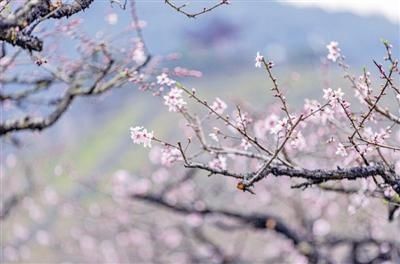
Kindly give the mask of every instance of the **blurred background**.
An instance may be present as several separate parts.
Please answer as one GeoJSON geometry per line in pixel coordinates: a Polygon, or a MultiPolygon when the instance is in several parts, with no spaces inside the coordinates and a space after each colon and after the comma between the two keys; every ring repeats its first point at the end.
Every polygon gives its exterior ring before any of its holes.
{"type": "MultiPolygon", "coordinates": [[[[200,92],[203,97],[211,100],[216,96],[232,102],[251,103],[251,107],[259,111],[268,107],[272,99],[265,91],[269,84],[263,71],[255,71],[253,58],[258,51],[277,65],[274,69],[283,88],[294,105],[301,106],[305,98],[320,98],[322,87],[349,87],[335,65],[326,63],[327,45],[330,41],[338,41],[353,74],[360,75],[364,66],[375,74],[372,59],[381,60],[385,54],[381,40],[385,39],[392,43],[395,56],[399,54],[400,34],[399,19],[400,1],[321,1],[317,2],[261,1],[240,1],[232,0],[230,4],[194,19],[188,19],[160,1],[137,1],[137,14],[144,24],[143,35],[151,54],[178,58],[167,62],[163,66],[168,68],[181,67],[197,70],[202,73],[200,78],[185,78],[184,83],[200,92]]],[[[40,133],[23,132],[16,135],[20,142],[18,148],[2,141],[2,178],[23,178],[25,174],[33,175],[35,194],[21,202],[21,210],[13,212],[2,223],[2,261],[25,263],[55,263],[86,262],[82,256],[64,253],[78,245],[53,243],[71,236],[82,242],[84,230],[95,223],[98,229],[105,218],[98,217],[111,208],[119,212],[107,215],[117,221],[128,214],[140,223],[144,217],[149,221],[155,217],[152,210],[140,204],[127,211],[125,207],[120,208],[108,199],[116,172],[129,174],[139,185],[154,184],[162,173],[174,178],[158,164],[152,164],[149,158],[149,150],[132,144],[129,134],[129,127],[139,125],[155,131],[158,137],[174,141],[184,126],[170,126],[180,119],[168,112],[158,99],[140,91],[133,85],[127,85],[99,97],[79,99],[55,125],[40,133]]],[[[82,29],[95,38],[110,34],[116,34],[132,22],[128,10],[123,10],[116,5],[112,6],[108,0],[94,2],[92,7],[76,16],[86,21],[82,24],[82,29]]],[[[212,205],[223,205],[234,196],[234,181],[197,176],[193,188],[201,188],[212,205]],[[222,194],[217,186],[223,186],[228,189],[222,194]]],[[[118,262],[107,254],[109,248],[113,248],[114,234],[105,223],[103,233],[98,262],[102,261],[102,253],[110,257],[107,262],[118,262]]],[[[268,207],[285,208],[284,201],[280,204],[270,205],[268,195],[255,197],[256,204],[243,210],[259,210],[268,207]]],[[[188,7],[195,10],[211,3],[211,1],[195,1],[188,7]]],[[[132,43],[125,40],[119,41],[117,36],[113,44],[123,47],[132,43]]],[[[3,190],[18,189],[20,184],[2,186],[3,190]]],[[[174,173],[184,173],[184,169],[176,169],[174,173]]],[[[139,231],[152,227],[136,227],[139,231]]],[[[276,209],[273,213],[285,214],[276,209]]],[[[398,230],[398,226],[393,225],[393,230],[398,230]]],[[[246,203],[238,199],[238,204],[246,203]]]]}

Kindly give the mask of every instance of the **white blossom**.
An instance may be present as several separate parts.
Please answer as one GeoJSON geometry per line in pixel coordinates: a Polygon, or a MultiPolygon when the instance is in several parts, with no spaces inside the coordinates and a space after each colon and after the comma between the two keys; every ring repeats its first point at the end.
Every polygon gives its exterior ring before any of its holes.
{"type": "Polygon", "coordinates": [[[336,89],[338,90],[333,90],[330,88],[326,88],[328,89],[323,89],[323,98],[329,101],[330,105],[333,107],[335,107],[337,105],[338,101],[343,101],[343,99],[344,93],[343,93],[341,88],[336,89]]]}
{"type": "Polygon", "coordinates": [[[264,57],[261,55],[260,54],[258,51],[255,58],[256,63],[255,61],[255,67],[260,68],[261,68],[263,61],[264,57]]]}
{"type": "Polygon", "coordinates": [[[161,74],[156,77],[157,79],[157,83],[161,85],[165,85],[170,86],[174,85],[176,82],[174,80],[170,79],[166,73],[163,73],[161,74]]]}
{"type": "Polygon", "coordinates": [[[329,53],[328,52],[327,58],[332,61],[335,62],[341,56],[340,52],[341,50],[338,46],[338,42],[334,41],[332,41],[325,47],[327,48],[329,53]]]}
{"type": "Polygon", "coordinates": [[[227,108],[227,104],[219,98],[217,97],[216,99],[211,106],[211,110],[212,108],[217,114],[222,115],[223,113],[227,108]]]}

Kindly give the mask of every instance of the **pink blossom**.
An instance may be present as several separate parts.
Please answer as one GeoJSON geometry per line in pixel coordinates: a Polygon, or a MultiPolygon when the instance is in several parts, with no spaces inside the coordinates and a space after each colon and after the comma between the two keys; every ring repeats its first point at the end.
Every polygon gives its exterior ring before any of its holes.
{"type": "Polygon", "coordinates": [[[261,68],[263,61],[264,57],[261,55],[260,54],[258,51],[255,58],[256,63],[255,61],[255,67],[260,68],[261,68]]]}
{"type": "Polygon", "coordinates": [[[356,82],[355,97],[359,99],[359,101],[363,104],[365,104],[364,98],[366,98],[372,94],[372,90],[369,86],[371,83],[370,77],[370,73],[368,72],[366,72],[364,76],[364,74],[360,76],[359,75],[359,80],[356,82]]]}
{"type": "Polygon", "coordinates": [[[340,52],[341,50],[338,46],[338,42],[334,41],[332,41],[326,46],[329,52],[327,56],[328,59],[334,62],[341,56],[340,52]]]}
{"type": "Polygon", "coordinates": [[[226,170],[226,158],[222,156],[218,156],[218,157],[214,159],[208,163],[209,167],[216,170],[226,170]]]}
{"type": "Polygon", "coordinates": [[[227,108],[227,104],[219,98],[217,97],[216,99],[211,106],[211,110],[212,108],[217,114],[222,115],[223,113],[227,108]]]}
{"type": "Polygon", "coordinates": [[[182,95],[182,90],[176,87],[174,88],[172,88],[168,94],[169,95],[164,96],[164,104],[168,106],[170,112],[177,112],[177,111],[182,109],[187,103],[183,100],[182,95]]]}
{"type": "Polygon", "coordinates": [[[151,141],[153,138],[153,131],[149,132],[145,129],[143,127],[137,126],[135,127],[131,127],[130,130],[131,134],[131,138],[135,144],[143,144],[144,147],[150,147],[151,149],[151,141]]]}

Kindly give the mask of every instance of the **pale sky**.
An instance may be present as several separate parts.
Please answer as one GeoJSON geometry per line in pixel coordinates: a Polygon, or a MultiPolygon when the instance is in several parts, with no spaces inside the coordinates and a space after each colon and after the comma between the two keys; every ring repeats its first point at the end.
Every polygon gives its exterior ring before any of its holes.
{"type": "Polygon", "coordinates": [[[361,15],[365,15],[374,14],[383,15],[392,21],[396,23],[400,22],[400,0],[279,0],[282,2],[298,6],[310,6],[319,7],[324,9],[328,11],[349,11],[361,15]]]}

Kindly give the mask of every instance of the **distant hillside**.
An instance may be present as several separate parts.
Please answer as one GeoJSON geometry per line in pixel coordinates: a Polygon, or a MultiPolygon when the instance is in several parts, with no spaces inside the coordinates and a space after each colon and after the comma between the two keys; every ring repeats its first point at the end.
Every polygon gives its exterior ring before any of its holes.
{"type": "Polygon", "coordinates": [[[145,31],[145,35],[153,50],[163,52],[180,51],[183,47],[188,51],[194,52],[193,47],[206,48],[208,52],[240,57],[253,55],[258,50],[282,60],[290,58],[290,62],[297,63],[326,53],[325,44],[334,39],[339,42],[344,52],[352,63],[365,64],[372,58],[382,57],[382,46],[380,42],[381,38],[389,40],[398,47],[400,39],[400,30],[399,26],[382,17],[376,16],[363,17],[348,13],[329,13],[317,8],[300,8],[267,1],[242,1],[238,2],[232,1],[231,5],[193,20],[189,19],[158,3],[148,3],[140,2],[139,9],[142,19],[148,21],[148,27],[145,31]]]}

